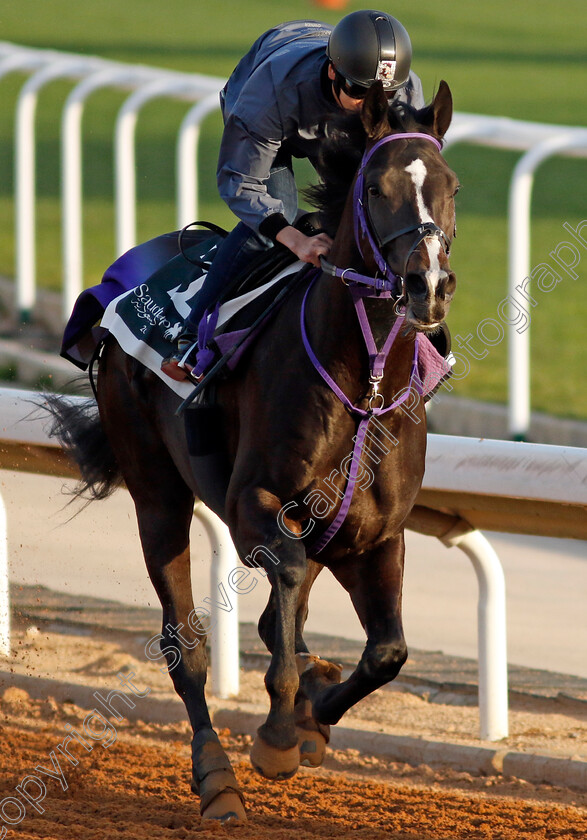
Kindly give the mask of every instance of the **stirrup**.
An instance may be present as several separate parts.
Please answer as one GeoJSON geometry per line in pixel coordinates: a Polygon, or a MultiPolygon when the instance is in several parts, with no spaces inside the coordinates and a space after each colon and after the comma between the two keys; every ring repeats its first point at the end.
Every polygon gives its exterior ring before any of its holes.
{"type": "Polygon", "coordinates": [[[177,350],[171,355],[163,359],[160,370],[176,381],[183,381],[190,380],[195,382],[199,381],[200,377],[192,376],[192,371],[195,365],[198,348],[197,340],[195,336],[189,333],[185,333],[178,338],[177,343],[177,350]]]}

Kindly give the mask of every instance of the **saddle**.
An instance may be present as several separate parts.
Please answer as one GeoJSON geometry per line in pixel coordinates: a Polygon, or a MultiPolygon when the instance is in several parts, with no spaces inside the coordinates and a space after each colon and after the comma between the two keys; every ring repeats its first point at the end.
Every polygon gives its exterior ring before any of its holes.
{"type": "MultiPolygon", "coordinates": [[[[295,255],[288,249],[277,242],[273,247],[261,252],[238,274],[227,284],[218,300],[219,304],[232,300],[258,288],[285,268],[297,261],[295,255]]],[[[313,236],[323,231],[318,225],[318,213],[302,213],[294,223],[296,228],[308,236],[313,236]]],[[[179,234],[179,246],[186,259],[207,271],[213,260],[213,253],[210,253],[209,261],[193,259],[191,255],[195,249],[196,243],[190,243],[189,250],[185,252],[181,245],[183,234],[189,230],[185,227],[179,234]]],[[[226,231],[209,222],[195,222],[194,225],[201,225],[220,235],[205,241],[203,246],[199,244],[200,249],[210,244],[218,244],[219,238],[223,238],[227,235],[226,231]]]]}

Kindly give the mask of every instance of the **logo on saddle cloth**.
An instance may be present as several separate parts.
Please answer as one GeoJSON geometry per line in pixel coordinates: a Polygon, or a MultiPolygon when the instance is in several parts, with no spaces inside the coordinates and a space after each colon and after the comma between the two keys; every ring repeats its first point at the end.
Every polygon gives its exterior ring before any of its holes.
{"type": "Polygon", "coordinates": [[[166,316],[165,307],[157,302],[150,293],[148,284],[141,284],[134,292],[131,298],[132,305],[136,311],[137,315],[140,320],[145,320],[152,327],[156,326],[163,330],[166,340],[172,340],[181,332],[182,326],[182,321],[171,322],[166,316]]]}

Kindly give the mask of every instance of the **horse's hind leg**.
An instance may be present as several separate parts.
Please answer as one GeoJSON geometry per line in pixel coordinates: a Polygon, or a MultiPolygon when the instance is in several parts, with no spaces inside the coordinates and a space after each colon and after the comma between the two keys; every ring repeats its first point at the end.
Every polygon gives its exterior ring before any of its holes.
{"type": "MultiPolygon", "coordinates": [[[[324,762],[326,747],[330,740],[330,725],[323,723],[316,718],[313,709],[312,702],[306,693],[301,682],[294,711],[298,736],[298,744],[300,752],[300,764],[313,768],[318,767],[324,762]]],[[[298,653],[296,656],[299,678],[309,669],[320,668],[323,679],[327,679],[332,685],[340,682],[342,667],[310,653],[298,653]]]]}
{"type": "Polygon", "coordinates": [[[200,795],[202,818],[215,820],[246,819],[241,793],[229,761],[212,727],[204,693],[207,666],[205,634],[194,610],[191,586],[189,546],[189,532],[192,519],[194,496],[181,477],[148,414],[139,410],[137,395],[122,376],[108,370],[108,376],[101,374],[99,400],[103,423],[125,480],[135,503],[141,541],[149,575],[154,585],[163,609],[163,625],[158,645],[165,654],[175,689],[185,704],[193,732],[192,751],[192,789],[200,795]]]}
{"type": "Polygon", "coordinates": [[[226,821],[230,819],[246,820],[242,797],[230,763],[213,729],[204,695],[207,665],[205,632],[197,617],[192,598],[188,536],[193,507],[193,498],[178,499],[176,494],[168,500],[173,513],[162,512],[159,506],[141,502],[137,507],[140,534],[149,574],[163,607],[163,616],[160,646],[166,653],[170,674],[177,692],[185,703],[193,733],[192,746],[192,790],[199,794],[202,818],[226,821]]]}

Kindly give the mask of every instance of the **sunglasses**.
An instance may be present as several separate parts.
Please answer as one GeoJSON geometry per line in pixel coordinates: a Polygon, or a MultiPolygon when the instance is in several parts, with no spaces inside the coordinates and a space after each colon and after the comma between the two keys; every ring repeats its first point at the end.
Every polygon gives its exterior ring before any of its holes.
{"type": "MultiPolygon", "coordinates": [[[[339,75],[341,90],[349,97],[356,100],[361,100],[365,98],[368,92],[369,88],[361,85],[350,82],[343,77],[339,75]]],[[[391,91],[384,91],[388,99],[392,99],[397,91],[393,90],[391,91]]]]}

